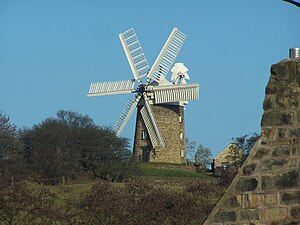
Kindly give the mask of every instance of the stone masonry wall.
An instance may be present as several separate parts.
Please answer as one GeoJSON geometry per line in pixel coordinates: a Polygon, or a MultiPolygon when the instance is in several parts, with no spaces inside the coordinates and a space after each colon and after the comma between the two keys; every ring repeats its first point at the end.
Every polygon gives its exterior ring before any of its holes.
{"type": "Polygon", "coordinates": [[[165,144],[165,148],[160,147],[153,150],[149,138],[144,140],[142,138],[142,131],[146,129],[141,116],[138,109],[135,136],[134,145],[134,149],[133,153],[136,160],[143,159],[143,149],[149,148],[150,152],[149,162],[158,162],[181,163],[185,163],[186,159],[186,145],[185,141],[184,118],[184,110],[183,106],[175,105],[159,104],[161,105],[152,105],[152,111],[158,127],[161,134],[163,138],[165,144]],[[181,150],[183,150],[184,155],[185,156],[181,157],[181,150]],[[179,116],[181,116],[181,120],[180,122],[179,116]],[[180,133],[183,135],[180,138],[180,133]]]}
{"type": "Polygon", "coordinates": [[[267,225],[293,225],[300,224],[300,61],[299,58],[285,60],[271,66],[271,75],[266,90],[266,95],[263,106],[264,108],[264,113],[261,124],[262,128],[262,136],[252,149],[249,155],[241,167],[237,175],[204,224],[223,225],[248,225],[252,224],[267,225]]]}

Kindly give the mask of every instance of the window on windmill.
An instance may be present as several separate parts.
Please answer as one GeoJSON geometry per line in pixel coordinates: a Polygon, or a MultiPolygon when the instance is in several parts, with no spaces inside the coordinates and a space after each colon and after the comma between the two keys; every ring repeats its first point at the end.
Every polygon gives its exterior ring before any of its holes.
{"type": "Polygon", "coordinates": [[[148,134],[146,130],[143,130],[142,133],[142,140],[144,140],[148,138],[148,134]]]}
{"type": "Polygon", "coordinates": [[[183,140],[183,134],[184,133],[180,132],[180,140],[183,140]]]}
{"type": "Polygon", "coordinates": [[[184,150],[181,150],[180,153],[181,157],[184,158],[184,150]]]}
{"type": "Polygon", "coordinates": [[[183,116],[179,115],[179,122],[182,122],[182,117],[183,116]]]}

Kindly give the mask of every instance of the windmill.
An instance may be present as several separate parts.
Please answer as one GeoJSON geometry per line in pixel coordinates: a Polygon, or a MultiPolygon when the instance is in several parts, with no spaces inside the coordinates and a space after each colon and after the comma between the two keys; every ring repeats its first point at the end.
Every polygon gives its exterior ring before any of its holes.
{"type": "MultiPolygon", "coordinates": [[[[182,107],[186,101],[198,99],[199,87],[198,83],[192,84],[186,84],[185,80],[181,76],[187,72],[187,68],[180,64],[176,66],[172,69],[174,79],[173,83],[167,80],[166,77],[178,54],[187,36],[176,28],[173,29],[171,33],[151,68],[149,66],[146,58],[133,27],[123,33],[119,34],[120,39],[128,61],[133,74],[134,79],[110,82],[95,82],[91,83],[88,95],[89,97],[96,96],[114,95],[121,94],[129,94],[133,93],[135,96],[134,100],[128,100],[124,108],[113,129],[115,130],[117,136],[119,136],[136,107],[138,109],[137,120],[137,127],[140,123],[143,130],[141,139],[145,139],[147,148],[146,152],[152,152],[156,157],[156,150],[170,148],[165,144],[166,140],[160,131],[163,128],[158,126],[156,118],[152,110],[157,111],[156,106],[175,105],[182,107]],[[182,71],[183,66],[186,71],[182,71]]],[[[134,154],[139,155],[141,150],[137,150],[137,131],[142,129],[136,128],[134,154]]],[[[149,161],[149,157],[143,156],[140,160],[145,161],[149,161]]],[[[169,159],[161,159],[167,161],[169,159]]]]}

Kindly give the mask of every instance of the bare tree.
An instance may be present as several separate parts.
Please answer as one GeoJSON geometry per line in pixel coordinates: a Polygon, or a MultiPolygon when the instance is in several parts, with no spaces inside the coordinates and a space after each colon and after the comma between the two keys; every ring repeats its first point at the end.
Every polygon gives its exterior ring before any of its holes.
{"type": "Polygon", "coordinates": [[[233,138],[232,139],[232,143],[236,145],[236,146],[242,150],[244,155],[247,156],[254,145],[258,139],[259,139],[260,135],[254,132],[249,134],[248,134],[233,138]]]}
{"type": "Polygon", "coordinates": [[[210,164],[212,160],[212,154],[210,149],[202,145],[198,145],[197,150],[194,157],[195,161],[196,164],[201,165],[199,166],[206,169],[210,164]]]}
{"type": "Polygon", "coordinates": [[[194,160],[195,152],[196,154],[197,141],[193,141],[187,138],[186,139],[186,152],[187,160],[190,161],[190,162],[194,160]]]}

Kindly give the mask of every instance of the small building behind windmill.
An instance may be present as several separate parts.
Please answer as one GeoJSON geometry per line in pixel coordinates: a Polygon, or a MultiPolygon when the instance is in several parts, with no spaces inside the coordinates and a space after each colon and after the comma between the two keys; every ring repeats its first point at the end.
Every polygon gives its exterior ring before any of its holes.
{"type": "Polygon", "coordinates": [[[229,169],[235,169],[241,162],[243,158],[243,152],[236,144],[232,143],[225,148],[213,159],[212,168],[214,174],[219,176],[223,174],[223,172],[229,169]]]}

